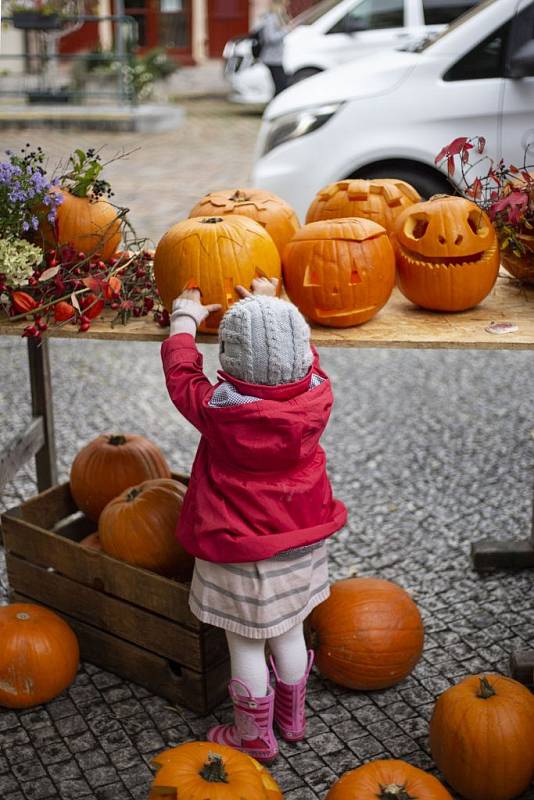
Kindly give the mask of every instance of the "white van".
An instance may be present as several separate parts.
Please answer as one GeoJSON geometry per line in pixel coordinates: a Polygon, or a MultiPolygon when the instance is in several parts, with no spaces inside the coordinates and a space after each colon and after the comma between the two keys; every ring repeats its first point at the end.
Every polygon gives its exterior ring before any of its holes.
{"type": "MultiPolygon", "coordinates": [[[[477,0],[323,0],[293,19],[284,47],[284,67],[293,83],[377,50],[396,47],[410,40],[439,33],[443,27],[479,1],[477,0]]],[[[236,102],[265,104],[273,97],[274,89],[269,70],[252,56],[250,38],[240,37],[228,42],[223,52],[225,77],[230,87],[230,99],[236,102]]]]}
{"type": "Polygon", "coordinates": [[[411,183],[425,196],[451,190],[445,175],[436,168],[433,160],[442,147],[457,137],[483,135],[487,141],[487,152],[494,158],[521,165],[527,147],[529,164],[534,163],[534,0],[486,0],[451,25],[439,39],[410,51],[390,51],[338,67],[294,86],[277,96],[266,110],[260,132],[252,184],[279,194],[303,216],[316,192],[329,183],[352,177],[398,177],[411,183]]]}

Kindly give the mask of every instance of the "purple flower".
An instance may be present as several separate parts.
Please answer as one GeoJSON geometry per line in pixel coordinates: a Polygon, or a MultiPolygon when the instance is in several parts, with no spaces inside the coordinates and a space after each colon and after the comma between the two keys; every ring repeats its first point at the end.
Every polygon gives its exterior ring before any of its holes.
{"type": "Polygon", "coordinates": [[[39,226],[39,222],[36,216],[32,216],[31,220],[31,224],[34,230],[37,230],[39,226]]]}
{"type": "Polygon", "coordinates": [[[54,223],[56,218],[56,214],[54,210],[47,215],[47,218],[50,223],[54,223]]]}
{"type": "Polygon", "coordinates": [[[29,230],[30,226],[28,222],[27,221],[23,221],[22,225],[22,229],[25,233],[26,232],[29,230]]]}

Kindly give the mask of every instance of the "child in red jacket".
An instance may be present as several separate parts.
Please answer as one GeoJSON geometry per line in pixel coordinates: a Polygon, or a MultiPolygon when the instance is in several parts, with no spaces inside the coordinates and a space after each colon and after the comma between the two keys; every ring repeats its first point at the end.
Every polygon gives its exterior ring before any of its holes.
{"type": "Polygon", "coordinates": [[[220,305],[202,306],[199,290],[186,290],[173,304],[170,338],[161,347],[168,392],[177,409],[202,433],[180,519],[179,540],[196,559],[190,594],[190,608],[200,620],[225,629],[230,652],[232,678],[228,689],[234,706],[234,725],[218,725],[209,731],[208,740],[231,745],[262,761],[271,761],[279,750],[273,731],[273,716],[282,737],[290,742],[302,739],[305,733],[305,690],[314,655],[306,650],[302,620],[329,595],[328,565],[325,539],[346,524],[346,507],[333,497],[325,466],[325,453],[318,443],[328,420],[333,400],[329,378],[320,368],[318,353],[310,346],[308,325],[295,306],[276,297],[276,282],[261,277],[252,283],[253,294],[238,286],[241,301],[233,304],[222,319],[219,332],[220,360],[223,370],[213,386],[202,372],[202,358],[194,342],[197,326],[220,305]],[[269,643],[275,687],[271,688],[265,657],[265,642],[269,643]]]}

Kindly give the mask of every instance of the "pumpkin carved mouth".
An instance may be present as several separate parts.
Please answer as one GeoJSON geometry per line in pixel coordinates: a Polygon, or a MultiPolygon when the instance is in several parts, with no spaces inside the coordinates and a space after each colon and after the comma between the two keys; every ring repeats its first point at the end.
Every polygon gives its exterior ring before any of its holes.
{"type": "Polygon", "coordinates": [[[337,318],[344,318],[373,311],[378,309],[376,305],[371,305],[366,307],[348,310],[342,310],[338,311],[330,309],[316,307],[315,312],[318,319],[337,318]]]}
{"type": "Polygon", "coordinates": [[[490,251],[483,251],[469,255],[444,257],[442,256],[423,256],[422,254],[412,251],[405,247],[401,247],[402,251],[404,257],[423,265],[430,264],[438,264],[442,266],[449,266],[466,264],[479,262],[487,258],[490,251]]]}

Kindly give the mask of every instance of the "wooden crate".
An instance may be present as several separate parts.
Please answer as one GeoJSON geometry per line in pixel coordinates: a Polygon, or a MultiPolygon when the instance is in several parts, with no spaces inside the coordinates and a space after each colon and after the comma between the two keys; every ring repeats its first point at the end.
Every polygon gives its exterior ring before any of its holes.
{"type": "Polygon", "coordinates": [[[70,624],[78,636],[82,658],[143,686],[156,694],[201,713],[208,713],[225,697],[229,673],[229,660],[223,631],[201,623],[190,612],[188,604],[189,586],[163,577],[112,558],[101,552],[80,547],[79,541],[97,527],[78,510],[71,496],[69,483],[51,488],[1,515],[12,602],[37,602],[54,610],[70,624]]]}

